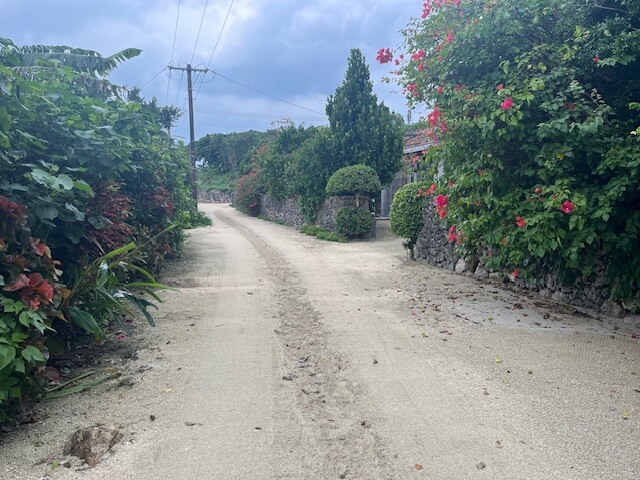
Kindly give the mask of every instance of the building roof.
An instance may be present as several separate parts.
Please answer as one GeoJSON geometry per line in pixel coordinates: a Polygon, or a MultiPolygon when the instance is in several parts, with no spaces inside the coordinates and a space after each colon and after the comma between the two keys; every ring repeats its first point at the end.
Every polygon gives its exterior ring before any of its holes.
{"type": "Polygon", "coordinates": [[[433,142],[429,135],[429,131],[426,129],[423,129],[408,133],[404,135],[404,144],[403,153],[405,154],[414,153],[426,150],[433,142]]]}

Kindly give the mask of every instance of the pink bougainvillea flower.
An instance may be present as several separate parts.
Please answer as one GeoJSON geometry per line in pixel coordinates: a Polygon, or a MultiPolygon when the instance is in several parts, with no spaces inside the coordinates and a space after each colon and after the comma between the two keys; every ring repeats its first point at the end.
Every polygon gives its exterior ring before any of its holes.
{"type": "Polygon", "coordinates": [[[443,195],[439,194],[441,195],[437,195],[435,200],[436,210],[437,213],[440,218],[444,218],[445,217],[447,213],[448,199],[448,195],[443,195]]]}
{"type": "Polygon", "coordinates": [[[42,277],[41,273],[33,273],[28,276],[24,274],[20,274],[17,280],[13,283],[4,287],[4,291],[12,292],[19,291],[21,296],[21,300],[33,310],[38,310],[41,301],[47,303],[52,301],[54,294],[54,290],[52,285],[42,277]]]}
{"type": "Polygon", "coordinates": [[[520,274],[520,270],[517,268],[513,270],[511,274],[515,280],[520,274]]]}
{"type": "Polygon", "coordinates": [[[593,60],[594,63],[598,63],[601,59],[600,59],[599,55],[595,55],[592,60],[593,60]]]}
{"type": "Polygon", "coordinates": [[[454,36],[453,32],[449,31],[447,37],[447,43],[452,43],[454,36]]]}
{"type": "Polygon", "coordinates": [[[379,63],[383,64],[391,62],[393,59],[393,54],[389,48],[382,48],[378,51],[376,59],[379,63]]]}
{"type": "Polygon", "coordinates": [[[418,61],[426,56],[426,54],[424,50],[421,49],[419,50],[411,56],[411,60],[416,61],[418,61]]]}
{"type": "Polygon", "coordinates": [[[496,86],[496,90],[499,91],[503,89],[505,84],[501,83],[496,86]]]}
{"type": "Polygon", "coordinates": [[[560,209],[561,211],[566,214],[570,214],[574,211],[576,207],[575,206],[571,201],[567,200],[564,200],[560,209]]]}
{"type": "Polygon", "coordinates": [[[438,94],[442,94],[444,90],[444,87],[442,86],[438,86],[436,90],[436,91],[438,94]]]}
{"type": "Polygon", "coordinates": [[[425,64],[421,63],[417,66],[417,70],[419,71],[423,71],[424,69],[424,65],[425,64]]]}
{"type": "Polygon", "coordinates": [[[460,234],[455,225],[454,225],[449,228],[448,238],[450,242],[460,243],[460,234]]]}
{"type": "Polygon", "coordinates": [[[437,187],[437,185],[435,184],[433,184],[429,187],[430,188],[425,190],[421,189],[419,190],[419,194],[420,196],[424,196],[426,197],[431,195],[436,191],[437,187]]]}
{"type": "Polygon", "coordinates": [[[516,226],[522,228],[520,227],[524,227],[526,224],[526,220],[521,216],[517,216],[516,219],[516,226]]]}
{"type": "Polygon", "coordinates": [[[506,110],[510,109],[513,105],[513,101],[511,97],[507,97],[501,104],[501,108],[504,110],[506,110]]]}

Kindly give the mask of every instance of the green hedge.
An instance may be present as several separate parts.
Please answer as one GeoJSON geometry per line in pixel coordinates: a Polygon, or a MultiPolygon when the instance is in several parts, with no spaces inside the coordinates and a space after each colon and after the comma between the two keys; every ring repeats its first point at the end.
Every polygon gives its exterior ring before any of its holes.
{"type": "Polygon", "coordinates": [[[329,179],[327,183],[326,190],[327,194],[331,196],[345,196],[352,195],[373,196],[380,192],[381,188],[381,184],[378,175],[374,169],[365,165],[355,165],[342,168],[336,171],[329,179]]]}
{"type": "Polygon", "coordinates": [[[412,250],[417,240],[419,234],[424,224],[424,212],[425,198],[422,194],[425,185],[421,183],[411,183],[404,186],[397,191],[393,199],[390,214],[390,226],[393,233],[401,237],[406,239],[405,245],[408,249],[412,250]]]}
{"type": "Polygon", "coordinates": [[[338,234],[342,235],[350,239],[362,237],[370,232],[375,220],[371,212],[359,207],[342,207],[337,211],[336,218],[336,227],[338,234]]]}

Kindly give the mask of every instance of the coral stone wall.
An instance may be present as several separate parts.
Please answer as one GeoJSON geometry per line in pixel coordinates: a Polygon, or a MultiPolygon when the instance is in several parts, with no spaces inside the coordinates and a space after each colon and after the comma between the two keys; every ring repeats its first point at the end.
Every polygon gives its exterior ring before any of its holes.
{"type": "Polygon", "coordinates": [[[550,274],[545,276],[525,281],[502,272],[489,270],[477,259],[462,259],[455,253],[453,244],[448,239],[448,232],[442,221],[437,215],[433,203],[428,201],[424,211],[424,224],[417,241],[414,252],[416,260],[422,260],[432,265],[454,271],[459,274],[472,275],[479,280],[490,279],[505,282],[511,282],[520,287],[529,291],[537,292],[541,297],[568,304],[598,310],[607,315],[618,317],[624,316],[626,313],[640,310],[640,303],[638,299],[627,302],[616,301],[611,298],[609,285],[606,279],[606,266],[602,265],[599,271],[586,278],[577,279],[572,285],[563,284],[557,275],[550,274]]]}
{"type": "Polygon", "coordinates": [[[228,191],[210,190],[204,191],[200,190],[198,193],[198,201],[204,203],[234,203],[235,199],[235,191],[228,191]]]}
{"type": "Polygon", "coordinates": [[[283,200],[278,200],[263,194],[260,199],[260,216],[269,220],[278,222],[298,228],[304,224],[304,219],[295,199],[291,198],[283,200]]]}
{"type": "MultiPolygon", "coordinates": [[[[277,200],[268,196],[264,195],[261,198],[261,205],[260,216],[271,221],[275,221],[298,228],[302,226],[305,222],[295,199],[277,200]]],[[[335,232],[336,228],[335,219],[337,210],[346,206],[353,206],[357,205],[364,209],[369,209],[369,199],[366,197],[344,196],[333,196],[327,198],[319,210],[315,224],[326,230],[335,232]]]]}

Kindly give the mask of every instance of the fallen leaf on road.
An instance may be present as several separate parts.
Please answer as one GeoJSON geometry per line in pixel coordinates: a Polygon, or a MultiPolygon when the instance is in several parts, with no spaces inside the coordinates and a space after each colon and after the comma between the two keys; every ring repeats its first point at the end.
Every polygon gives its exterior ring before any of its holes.
{"type": "Polygon", "coordinates": [[[503,362],[503,361],[500,357],[496,357],[495,362],[498,363],[498,364],[503,362]]]}
{"type": "Polygon", "coordinates": [[[423,470],[424,467],[423,466],[419,464],[415,464],[415,469],[419,471],[422,470],[423,470]]]}
{"type": "Polygon", "coordinates": [[[427,338],[429,335],[425,333],[422,333],[421,336],[427,338]]]}
{"type": "Polygon", "coordinates": [[[197,422],[195,422],[185,421],[185,425],[188,426],[201,426],[204,424],[197,422]]]}
{"type": "Polygon", "coordinates": [[[481,470],[486,468],[486,465],[482,462],[481,462],[476,465],[477,470],[478,469],[481,470]]]}
{"type": "Polygon", "coordinates": [[[624,420],[629,420],[630,416],[631,418],[631,413],[627,411],[624,411],[622,415],[624,420]]]}

